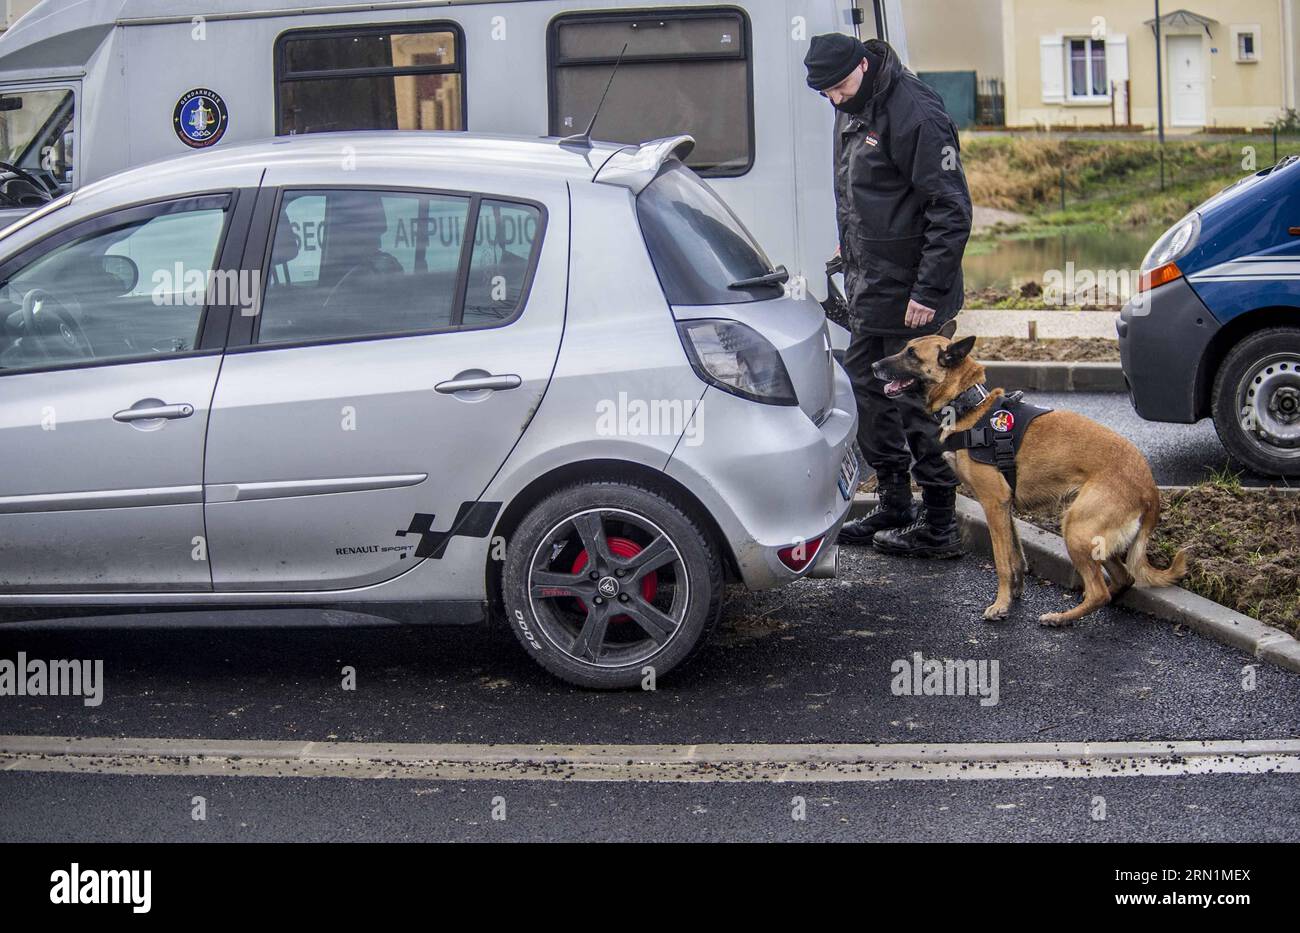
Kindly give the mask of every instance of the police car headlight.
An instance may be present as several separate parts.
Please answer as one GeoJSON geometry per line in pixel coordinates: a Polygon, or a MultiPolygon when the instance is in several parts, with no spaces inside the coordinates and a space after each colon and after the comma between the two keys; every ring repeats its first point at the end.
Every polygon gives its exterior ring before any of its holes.
{"type": "Polygon", "coordinates": [[[791,406],[798,405],[795,390],[780,354],[770,342],[755,330],[736,321],[708,319],[678,322],[678,330],[693,367],[704,381],[734,395],[761,403],[791,406]]]}
{"type": "Polygon", "coordinates": [[[1180,259],[1195,245],[1199,237],[1201,221],[1199,213],[1193,212],[1167,230],[1156,242],[1147,253],[1140,267],[1140,272],[1147,273],[1180,259]]]}

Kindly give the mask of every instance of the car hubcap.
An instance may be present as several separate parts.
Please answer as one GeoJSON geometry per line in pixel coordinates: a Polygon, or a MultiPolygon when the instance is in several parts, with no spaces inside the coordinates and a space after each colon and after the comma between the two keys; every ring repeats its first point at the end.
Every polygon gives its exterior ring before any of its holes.
{"type": "Polygon", "coordinates": [[[596,509],[580,512],[557,523],[544,537],[532,557],[529,574],[529,601],[543,637],[565,654],[586,664],[614,668],[640,663],[659,653],[676,635],[687,612],[689,581],[685,564],[675,544],[657,525],[640,515],[617,509],[596,509]]]}
{"type": "Polygon", "coordinates": [[[1300,354],[1283,353],[1273,355],[1260,362],[1242,381],[1238,390],[1238,409],[1243,432],[1250,442],[1270,456],[1279,456],[1289,459],[1300,459],[1300,354]]]}

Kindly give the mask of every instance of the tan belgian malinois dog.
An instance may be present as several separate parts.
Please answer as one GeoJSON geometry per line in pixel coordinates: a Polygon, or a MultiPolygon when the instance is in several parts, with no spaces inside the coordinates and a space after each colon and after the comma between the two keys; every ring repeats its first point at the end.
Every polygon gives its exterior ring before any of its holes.
{"type": "MultiPolygon", "coordinates": [[[[998,466],[974,461],[967,449],[944,453],[962,481],[972,488],[985,513],[992,542],[998,579],[997,599],[983,612],[986,620],[1004,619],[1012,599],[1020,597],[1027,565],[1013,519],[1012,505],[1030,509],[1062,506],[1061,527],[1069,555],[1084,585],[1082,603],[1066,612],[1040,615],[1040,623],[1053,626],[1069,624],[1106,604],[1130,586],[1171,586],[1186,573],[1186,552],[1180,549],[1167,570],[1154,568],[1146,558],[1148,539],[1159,520],[1160,496],[1147,461],[1132,443],[1100,424],[1070,411],[1047,411],[1029,421],[1014,459],[1015,492],[998,466]]],[[[886,382],[886,395],[924,391],[929,411],[937,415],[963,394],[985,383],[985,369],[969,355],[976,338],[951,341],[954,323],[939,334],[912,339],[902,351],[875,364],[875,375],[886,382]]],[[[998,409],[1006,393],[996,387],[979,403],[942,426],[941,441],[973,427],[998,409]]]]}

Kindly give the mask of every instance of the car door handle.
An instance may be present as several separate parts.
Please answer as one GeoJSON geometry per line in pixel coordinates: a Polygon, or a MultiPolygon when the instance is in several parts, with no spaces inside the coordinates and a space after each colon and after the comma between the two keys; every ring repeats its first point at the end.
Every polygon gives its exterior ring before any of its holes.
{"type": "Polygon", "coordinates": [[[435,387],[435,391],[442,394],[453,394],[461,392],[504,390],[518,388],[522,383],[521,377],[513,374],[497,375],[488,375],[456,378],[438,383],[435,387]]]}
{"type": "Polygon", "coordinates": [[[118,412],[113,415],[114,420],[125,423],[148,420],[189,418],[194,412],[194,407],[190,404],[177,404],[135,408],[131,408],[118,412]]]}

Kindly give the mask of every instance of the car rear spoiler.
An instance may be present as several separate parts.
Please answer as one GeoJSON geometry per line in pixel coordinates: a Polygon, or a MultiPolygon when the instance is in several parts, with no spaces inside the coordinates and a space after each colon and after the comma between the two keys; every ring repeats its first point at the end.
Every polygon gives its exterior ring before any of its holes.
{"type": "Polygon", "coordinates": [[[663,164],[670,159],[684,160],[695,147],[695,140],[687,134],[648,141],[637,146],[627,146],[616,151],[597,169],[591,181],[625,187],[637,195],[656,177],[663,164]]]}

